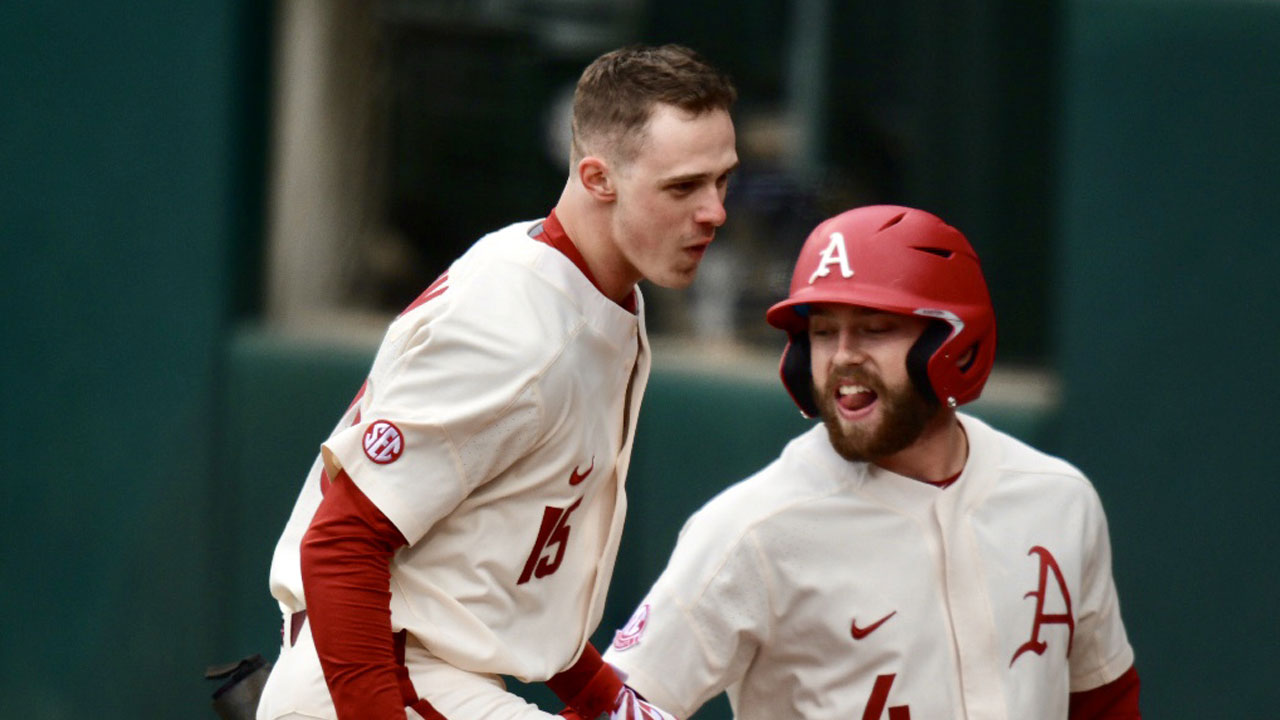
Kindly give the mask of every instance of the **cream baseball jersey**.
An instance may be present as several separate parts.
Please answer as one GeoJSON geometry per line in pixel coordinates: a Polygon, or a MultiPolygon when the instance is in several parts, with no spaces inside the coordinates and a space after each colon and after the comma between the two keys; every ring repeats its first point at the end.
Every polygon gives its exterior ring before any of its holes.
{"type": "MultiPolygon", "coordinates": [[[[321,498],[321,484],[343,470],[409,542],[391,561],[392,630],[408,630],[411,644],[453,667],[476,673],[511,675],[526,681],[543,681],[573,662],[600,619],[620,537],[626,503],[624,485],[636,420],[650,367],[639,292],[635,315],[603,296],[565,254],[529,236],[536,223],[524,221],[480,239],[413,305],[389,326],[363,390],[321,448],[272,558],[271,591],[286,614],[305,609],[298,547],[321,498]]],[[[323,678],[317,677],[315,707],[303,711],[332,713],[323,678]]]]}
{"type": "Polygon", "coordinates": [[[1067,718],[1069,695],[1114,681],[1134,664],[1112,578],[1108,532],[1100,500],[1086,478],[1070,464],[1037,451],[971,417],[960,415],[971,450],[959,480],[945,491],[865,463],[849,463],[834,452],[821,423],[789,443],[776,461],[713,499],[687,521],[668,566],[605,656],[650,701],[684,718],[724,689],[739,720],[961,718],[1054,720],[1067,718]]]}

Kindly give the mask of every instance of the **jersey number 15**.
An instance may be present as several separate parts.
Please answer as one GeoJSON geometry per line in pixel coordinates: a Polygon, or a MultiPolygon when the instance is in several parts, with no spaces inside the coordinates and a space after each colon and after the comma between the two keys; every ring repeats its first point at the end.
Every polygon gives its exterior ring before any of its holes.
{"type": "Polygon", "coordinates": [[[544,508],[544,515],[535,544],[526,562],[517,584],[524,584],[532,578],[541,578],[553,574],[559,567],[563,559],[568,538],[571,529],[568,524],[569,516],[582,503],[580,498],[566,509],[548,506],[544,508]],[[554,555],[547,554],[554,547],[554,555]]]}

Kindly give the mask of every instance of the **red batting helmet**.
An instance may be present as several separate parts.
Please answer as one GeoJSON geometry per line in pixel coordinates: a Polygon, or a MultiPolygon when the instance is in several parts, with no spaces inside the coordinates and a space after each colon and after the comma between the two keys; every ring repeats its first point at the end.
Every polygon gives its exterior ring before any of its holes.
{"type": "Polygon", "coordinates": [[[955,407],[978,398],[993,366],[996,334],[994,311],[977,255],[962,233],[930,213],[906,207],[883,205],[853,209],[824,221],[813,230],[802,248],[793,275],[788,298],[770,307],[765,316],[770,324],[788,332],[789,342],[782,356],[781,372],[783,384],[804,413],[811,417],[819,415],[813,395],[807,328],[808,306],[813,303],[845,304],[934,319],[912,348],[907,361],[909,375],[924,397],[955,407]]]}

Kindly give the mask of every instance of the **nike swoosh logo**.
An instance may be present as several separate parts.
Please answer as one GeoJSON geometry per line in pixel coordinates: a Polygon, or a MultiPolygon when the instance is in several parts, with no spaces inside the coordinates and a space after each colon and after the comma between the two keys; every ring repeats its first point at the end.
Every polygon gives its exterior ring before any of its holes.
{"type": "Polygon", "coordinates": [[[589,467],[585,472],[579,472],[578,467],[573,470],[569,479],[569,484],[572,486],[576,486],[586,479],[587,476],[590,475],[594,468],[594,456],[589,467]]]}
{"type": "Polygon", "coordinates": [[[854,639],[861,640],[873,632],[895,615],[897,615],[895,610],[888,615],[864,628],[859,628],[855,618],[851,624],[851,634],[854,639]]]}

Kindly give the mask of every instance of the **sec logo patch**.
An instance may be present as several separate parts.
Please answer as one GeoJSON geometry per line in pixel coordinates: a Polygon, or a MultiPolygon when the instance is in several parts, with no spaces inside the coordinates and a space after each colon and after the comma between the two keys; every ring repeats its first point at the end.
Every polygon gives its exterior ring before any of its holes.
{"type": "Polygon", "coordinates": [[[389,421],[377,420],[370,423],[363,436],[363,446],[366,456],[372,461],[379,464],[386,464],[396,461],[401,455],[404,448],[404,441],[403,436],[399,428],[389,421]]]}
{"type": "Polygon", "coordinates": [[[620,651],[628,649],[638,644],[641,640],[648,623],[650,608],[649,604],[645,603],[638,608],[625,626],[621,629],[615,632],[615,636],[612,644],[613,648],[620,651]]]}

